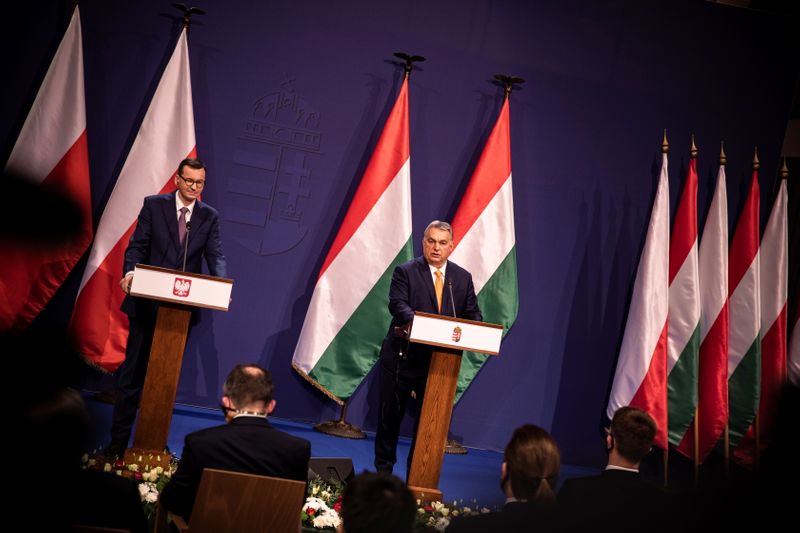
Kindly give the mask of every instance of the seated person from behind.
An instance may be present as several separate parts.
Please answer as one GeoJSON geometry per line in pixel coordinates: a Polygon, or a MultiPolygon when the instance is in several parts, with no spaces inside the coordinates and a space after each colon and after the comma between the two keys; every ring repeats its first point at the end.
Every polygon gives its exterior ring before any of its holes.
{"type": "Polygon", "coordinates": [[[506,496],[506,502],[501,511],[471,516],[456,517],[446,529],[447,533],[458,533],[483,532],[498,533],[506,531],[545,531],[557,528],[559,519],[556,508],[554,490],[560,470],[560,451],[555,441],[547,431],[535,425],[527,424],[516,429],[505,449],[503,462],[501,468],[501,487],[506,496]]]}
{"type": "Polygon", "coordinates": [[[306,483],[310,456],[310,442],[273,428],[266,417],[273,412],[276,403],[273,397],[273,386],[270,372],[255,365],[237,365],[229,374],[224,384],[221,406],[225,414],[226,424],[197,431],[186,436],[182,457],[176,472],[161,494],[160,501],[165,509],[189,520],[204,467],[302,481],[306,483]]]}
{"type": "Polygon", "coordinates": [[[341,519],[337,533],[412,533],[417,512],[413,495],[406,485],[394,475],[384,472],[375,473],[364,472],[348,483],[345,488],[342,501],[341,519]]]}

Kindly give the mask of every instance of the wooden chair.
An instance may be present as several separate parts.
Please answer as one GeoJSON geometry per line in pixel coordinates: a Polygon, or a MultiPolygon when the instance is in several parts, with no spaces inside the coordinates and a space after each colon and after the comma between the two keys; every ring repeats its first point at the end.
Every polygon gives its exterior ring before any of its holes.
{"type": "Polygon", "coordinates": [[[202,533],[247,532],[294,533],[300,532],[300,514],[304,500],[306,487],[305,482],[205,468],[203,472],[189,524],[180,516],[165,512],[159,505],[156,531],[168,531],[164,527],[168,522],[181,533],[202,533]]]}

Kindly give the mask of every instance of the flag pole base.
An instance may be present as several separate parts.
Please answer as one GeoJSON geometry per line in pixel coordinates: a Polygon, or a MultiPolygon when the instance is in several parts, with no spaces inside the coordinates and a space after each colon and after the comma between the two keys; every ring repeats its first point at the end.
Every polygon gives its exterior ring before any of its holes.
{"type": "Polygon", "coordinates": [[[446,443],[445,449],[445,453],[447,454],[464,455],[468,453],[468,449],[456,441],[449,438],[446,443]]]}
{"type": "Polygon", "coordinates": [[[366,439],[366,434],[359,428],[345,421],[347,405],[347,401],[345,401],[342,406],[340,417],[338,420],[319,423],[313,426],[315,430],[327,434],[339,437],[353,439],[366,439]]]}

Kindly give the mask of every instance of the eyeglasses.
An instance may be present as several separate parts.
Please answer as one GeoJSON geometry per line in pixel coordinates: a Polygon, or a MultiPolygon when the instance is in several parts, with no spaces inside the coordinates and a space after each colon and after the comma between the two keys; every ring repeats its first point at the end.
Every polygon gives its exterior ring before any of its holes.
{"type": "Polygon", "coordinates": [[[196,180],[191,178],[187,178],[179,174],[178,177],[182,179],[189,187],[195,186],[199,189],[202,189],[205,185],[205,180],[196,180]]]}

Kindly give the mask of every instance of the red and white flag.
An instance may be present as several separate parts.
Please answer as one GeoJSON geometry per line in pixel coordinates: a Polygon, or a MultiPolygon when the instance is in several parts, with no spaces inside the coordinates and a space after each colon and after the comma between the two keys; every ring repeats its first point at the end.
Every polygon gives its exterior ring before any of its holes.
{"type": "Polygon", "coordinates": [[[616,410],[624,406],[637,407],[649,413],[657,424],[655,444],[663,449],[667,448],[667,350],[669,291],[669,196],[667,154],[664,152],[658,185],[650,219],[645,243],[638,266],[623,339],[607,409],[607,417],[612,418],[616,410]]]}
{"type": "Polygon", "coordinates": [[[88,263],[84,272],[70,326],[70,331],[80,352],[92,363],[108,371],[114,371],[124,359],[128,330],[128,319],[120,309],[124,294],[118,284],[123,275],[123,256],[145,196],[174,191],[174,177],[178,164],[183,158],[196,156],[196,146],[187,38],[185,28],[168,63],[102,215],[88,263]]]}
{"type": "Polygon", "coordinates": [[[5,171],[29,180],[43,189],[66,197],[79,209],[82,219],[79,234],[65,243],[44,248],[21,247],[8,243],[0,244],[0,296],[0,331],[19,330],[26,328],[48,302],[88,247],[92,238],[91,203],[86,125],[82,39],[79,9],[76,5],[69,25],[52,61],[11,153],[5,171]]]}

